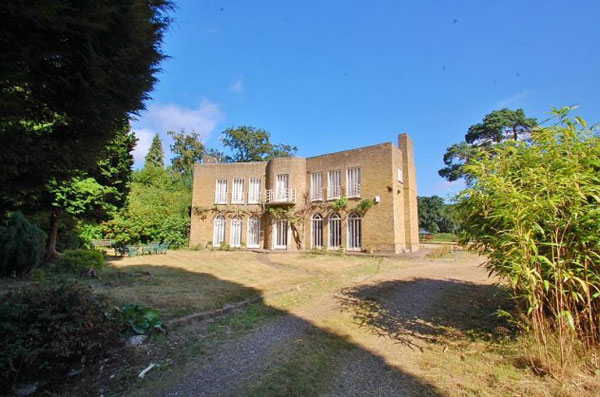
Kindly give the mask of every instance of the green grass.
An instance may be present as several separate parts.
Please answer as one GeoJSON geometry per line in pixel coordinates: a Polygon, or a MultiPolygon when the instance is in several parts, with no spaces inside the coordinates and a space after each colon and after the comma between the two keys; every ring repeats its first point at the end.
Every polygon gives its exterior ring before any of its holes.
{"type": "Polygon", "coordinates": [[[338,369],[337,361],[354,348],[346,339],[312,328],[303,334],[301,339],[296,340],[293,347],[285,349],[277,353],[276,363],[268,368],[262,377],[254,384],[245,389],[243,395],[250,396],[299,396],[318,395],[327,390],[338,369]]]}

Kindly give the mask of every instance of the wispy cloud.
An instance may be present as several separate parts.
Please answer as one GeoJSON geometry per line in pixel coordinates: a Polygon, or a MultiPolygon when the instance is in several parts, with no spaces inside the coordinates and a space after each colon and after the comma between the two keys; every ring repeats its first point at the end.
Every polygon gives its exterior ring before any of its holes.
{"type": "Polygon", "coordinates": [[[213,133],[217,126],[224,118],[224,114],[220,109],[219,105],[204,98],[196,108],[189,108],[174,104],[151,104],[139,120],[134,121],[133,126],[133,130],[138,138],[138,142],[134,151],[134,156],[135,162],[138,167],[143,164],[143,160],[149,148],[153,135],[158,132],[162,140],[165,151],[165,158],[169,159],[171,155],[169,148],[170,139],[167,134],[167,131],[179,131],[184,130],[189,132],[194,131],[198,133],[203,141],[204,141],[213,133]]]}
{"type": "Polygon", "coordinates": [[[523,90],[508,98],[502,100],[497,103],[497,107],[502,108],[508,107],[509,106],[518,104],[531,95],[531,91],[528,89],[523,89],[523,90]]]}
{"type": "Polygon", "coordinates": [[[243,76],[241,76],[237,78],[230,84],[229,89],[229,91],[233,93],[240,94],[244,92],[244,81],[243,76]]]}
{"type": "Polygon", "coordinates": [[[440,179],[433,185],[433,193],[447,200],[452,198],[459,192],[465,188],[465,184],[463,180],[458,180],[450,182],[445,179],[440,179]]]}

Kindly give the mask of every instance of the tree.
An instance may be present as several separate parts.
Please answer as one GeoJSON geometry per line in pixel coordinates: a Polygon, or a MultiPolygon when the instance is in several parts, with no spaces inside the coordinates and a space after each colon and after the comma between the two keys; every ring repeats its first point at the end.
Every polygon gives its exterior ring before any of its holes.
{"type": "Polygon", "coordinates": [[[95,167],[97,161],[106,145],[119,131],[127,117],[143,109],[143,104],[155,83],[159,64],[164,57],[160,49],[164,34],[170,21],[166,13],[172,8],[169,0],[107,0],[87,1],[5,0],[0,3],[0,127],[0,183],[2,196],[15,196],[27,191],[42,191],[51,179],[69,180],[73,170],[88,170],[95,167]]]}
{"type": "Polygon", "coordinates": [[[233,152],[232,161],[237,162],[264,161],[278,157],[289,157],[294,155],[298,147],[284,144],[274,144],[270,142],[270,133],[262,129],[258,129],[250,126],[239,126],[241,127],[230,128],[223,131],[223,144],[233,152]]]}
{"type": "Polygon", "coordinates": [[[441,197],[435,195],[430,197],[421,196],[417,197],[418,203],[418,207],[419,227],[424,229],[432,233],[436,233],[440,231],[439,223],[440,223],[443,217],[444,201],[441,197]]]}
{"type": "Polygon", "coordinates": [[[169,146],[174,156],[172,160],[172,169],[186,180],[186,183],[191,184],[194,164],[202,160],[206,150],[205,147],[200,140],[200,135],[194,131],[187,135],[184,131],[177,133],[173,131],[169,131],[168,133],[173,139],[173,143],[169,146]]]}
{"type": "Polygon", "coordinates": [[[454,181],[461,178],[465,175],[462,170],[464,165],[478,152],[475,148],[490,148],[499,143],[508,139],[513,140],[525,140],[529,139],[532,132],[537,125],[536,118],[527,118],[522,108],[515,111],[506,108],[494,111],[485,116],[482,122],[470,126],[465,137],[465,141],[458,144],[454,144],[449,147],[444,155],[443,159],[445,167],[438,171],[439,175],[445,178],[449,181],[454,181]]]}
{"type": "Polygon", "coordinates": [[[136,140],[127,123],[117,134],[115,138],[107,145],[103,153],[104,157],[99,160],[96,168],[88,173],[80,172],[75,176],[67,180],[54,179],[48,183],[45,202],[50,209],[50,214],[48,230],[48,238],[46,246],[46,260],[52,261],[58,257],[56,246],[58,235],[59,218],[65,213],[76,218],[91,220],[95,222],[105,221],[114,216],[119,209],[125,206],[130,188],[133,160],[132,151],[135,145],[136,140]]]}
{"type": "Polygon", "coordinates": [[[575,336],[583,345],[596,351],[600,340],[600,315],[598,259],[600,255],[600,135],[597,125],[591,128],[580,118],[568,119],[569,107],[554,111],[559,122],[554,125],[538,129],[529,142],[509,140],[496,145],[493,154],[481,147],[479,155],[465,166],[463,170],[474,182],[459,195],[457,204],[463,223],[463,244],[487,257],[486,266],[491,273],[508,280],[516,296],[524,301],[528,316],[540,344],[548,355],[549,328],[557,333],[561,364],[569,347],[564,344],[575,336]]]}
{"type": "Polygon", "coordinates": [[[164,168],[164,153],[161,140],[158,133],[156,133],[152,141],[151,145],[147,154],[145,158],[145,167],[155,167],[164,168]]]}

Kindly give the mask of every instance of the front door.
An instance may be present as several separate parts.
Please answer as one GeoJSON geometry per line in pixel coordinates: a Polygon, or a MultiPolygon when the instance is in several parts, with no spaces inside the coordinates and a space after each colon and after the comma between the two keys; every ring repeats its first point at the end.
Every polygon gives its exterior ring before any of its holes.
{"type": "Polygon", "coordinates": [[[274,225],[274,249],[287,249],[288,231],[288,224],[287,220],[283,220],[275,220],[274,225]]]}

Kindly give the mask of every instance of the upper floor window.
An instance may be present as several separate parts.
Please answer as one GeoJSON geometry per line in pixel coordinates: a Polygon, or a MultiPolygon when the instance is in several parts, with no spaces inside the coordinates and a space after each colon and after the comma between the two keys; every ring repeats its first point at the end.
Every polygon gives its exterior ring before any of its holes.
{"type": "Polygon", "coordinates": [[[261,179],[259,178],[250,178],[249,182],[248,199],[248,203],[259,203],[260,201],[261,183],[261,179]]]}
{"type": "Polygon", "coordinates": [[[313,173],[315,174],[311,174],[311,188],[310,197],[312,201],[322,200],[323,198],[322,173],[313,173]]]}
{"type": "Polygon", "coordinates": [[[244,180],[242,179],[235,179],[233,180],[232,189],[232,196],[231,203],[240,204],[244,202],[243,198],[244,194],[244,180]]]}
{"type": "Polygon", "coordinates": [[[403,178],[402,169],[400,168],[398,168],[398,182],[403,183],[403,178]]]}
{"type": "Polygon", "coordinates": [[[215,199],[215,203],[220,204],[226,204],[227,202],[227,180],[225,179],[218,179],[216,182],[215,199]]]}
{"type": "Polygon", "coordinates": [[[276,176],[276,201],[287,201],[289,198],[289,192],[288,188],[289,184],[289,174],[281,174],[276,176]]]}
{"type": "Polygon", "coordinates": [[[346,181],[347,185],[346,188],[348,197],[360,197],[361,193],[361,169],[357,167],[353,168],[348,168],[346,171],[346,181]]]}
{"type": "Polygon", "coordinates": [[[340,198],[341,194],[341,173],[340,169],[335,171],[328,171],[328,180],[327,199],[335,199],[340,198]]]}

